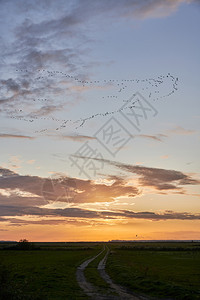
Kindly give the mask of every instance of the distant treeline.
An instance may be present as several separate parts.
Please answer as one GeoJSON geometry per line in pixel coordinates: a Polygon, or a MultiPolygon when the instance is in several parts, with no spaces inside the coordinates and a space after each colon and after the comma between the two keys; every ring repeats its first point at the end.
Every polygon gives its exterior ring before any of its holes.
{"type": "Polygon", "coordinates": [[[21,239],[17,244],[11,245],[8,244],[8,245],[1,248],[3,250],[38,250],[41,248],[39,247],[38,247],[34,244],[25,239],[21,239]]]}
{"type": "Polygon", "coordinates": [[[129,250],[136,251],[140,250],[155,251],[200,251],[200,245],[194,245],[197,247],[161,247],[157,246],[153,247],[143,246],[123,246],[117,247],[114,249],[121,250],[129,250]]]}
{"type": "Polygon", "coordinates": [[[78,247],[70,246],[65,245],[67,244],[59,245],[48,244],[46,245],[39,245],[36,243],[29,242],[28,240],[24,239],[25,240],[21,240],[17,243],[13,245],[14,244],[10,244],[6,243],[6,245],[0,248],[0,250],[26,250],[24,251],[31,250],[48,250],[65,251],[82,251],[91,250],[94,248],[87,246],[78,247]]]}

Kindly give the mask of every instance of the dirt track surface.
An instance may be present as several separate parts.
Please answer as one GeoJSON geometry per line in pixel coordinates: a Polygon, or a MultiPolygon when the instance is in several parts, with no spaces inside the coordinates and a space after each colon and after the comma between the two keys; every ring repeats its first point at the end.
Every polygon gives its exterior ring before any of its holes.
{"type": "Polygon", "coordinates": [[[104,246],[103,250],[95,256],[83,262],[77,269],[76,275],[77,281],[79,285],[87,296],[88,296],[92,299],[97,300],[105,299],[110,300],[114,299],[118,300],[122,299],[123,300],[147,300],[148,298],[142,296],[130,294],[125,288],[119,285],[115,284],[106,272],[105,269],[107,259],[110,251],[109,248],[104,246]],[[102,292],[99,288],[95,286],[86,280],[84,273],[84,271],[89,264],[101,255],[105,250],[105,254],[103,258],[99,263],[97,269],[99,273],[102,278],[109,286],[109,287],[106,292],[106,294],[102,292]]]}

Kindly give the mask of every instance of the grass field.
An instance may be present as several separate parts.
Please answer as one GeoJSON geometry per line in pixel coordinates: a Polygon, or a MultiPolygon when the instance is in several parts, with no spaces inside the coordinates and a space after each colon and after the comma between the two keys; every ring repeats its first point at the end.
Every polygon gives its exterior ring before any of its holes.
{"type": "MultiPolygon", "coordinates": [[[[106,271],[115,282],[126,287],[131,291],[152,296],[156,298],[187,299],[200,299],[200,290],[199,286],[200,278],[200,243],[106,243],[111,250],[106,267],[106,271]]],[[[12,250],[4,249],[12,244],[0,244],[0,300],[32,300],[47,299],[51,300],[68,299],[88,299],[81,290],[76,280],[76,270],[77,266],[87,259],[96,255],[103,247],[103,243],[35,243],[39,249],[26,251],[12,250]]],[[[105,291],[108,287],[98,273],[97,268],[98,263],[103,257],[105,253],[104,252],[85,269],[85,275],[87,280],[105,291]]]]}
{"type": "Polygon", "coordinates": [[[85,271],[85,275],[86,279],[94,285],[101,288],[102,291],[106,293],[106,289],[109,288],[109,285],[101,278],[97,269],[98,263],[99,265],[100,260],[102,260],[106,252],[106,250],[104,250],[104,252],[95,260],[88,266],[85,271]]]}
{"type": "Polygon", "coordinates": [[[116,282],[134,291],[159,298],[166,297],[174,299],[200,299],[200,253],[199,249],[200,245],[195,243],[135,243],[118,244],[117,243],[110,246],[112,250],[109,256],[106,269],[111,278],[116,282]]]}
{"type": "Polygon", "coordinates": [[[0,259],[1,265],[0,269],[1,285],[0,299],[20,299],[27,300],[32,299],[87,299],[78,285],[75,274],[77,266],[88,257],[93,256],[101,249],[98,245],[73,245],[66,248],[66,245],[57,244],[49,245],[46,244],[44,248],[47,250],[24,251],[4,250],[0,251],[0,259]]]}

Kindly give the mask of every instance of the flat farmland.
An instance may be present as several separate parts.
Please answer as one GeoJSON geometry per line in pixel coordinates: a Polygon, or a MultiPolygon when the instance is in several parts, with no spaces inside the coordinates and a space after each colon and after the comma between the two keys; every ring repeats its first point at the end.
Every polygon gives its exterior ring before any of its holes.
{"type": "Polygon", "coordinates": [[[199,286],[200,278],[200,243],[145,243],[123,242],[111,243],[34,243],[36,250],[17,250],[13,248],[13,244],[0,244],[0,299],[5,300],[14,299],[12,300],[55,299],[131,299],[132,295],[136,299],[200,299],[200,290],[199,286]],[[80,265],[84,265],[87,260],[89,261],[81,271],[83,278],[88,285],[82,287],[80,283],[77,279],[77,271],[80,265]],[[98,268],[102,261],[104,262],[103,268],[98,268]],[[110,280],[106,281],[108,276],[110,280]]]}
{"type": "Polygon", "coordinates": [[[46,243],[42,244],[38,243],[37,245],[41,246],[41,250],[27,251],[5,250],[0,250],[0,276],[1,280],[0,299],[21,299],[25,300],[34,299],[87,299],[76,281],[76,269],[79,264],[87,258],[96,254],[99,250],[101,246],[84,244],[69,244],[67,247],[65,243],[46,243]]]}
{"type": "Polygon", "coordinates": [[[120,244],[116,243],[110,247],[112,249],[108,258],[106,269],[111,278],[116,282],[124,286],[133,291],[137,292],[157,298],[184,299],[200,299],[200,252],[199,250],[200,244],[196,243],[132,243],[120,244]]]}

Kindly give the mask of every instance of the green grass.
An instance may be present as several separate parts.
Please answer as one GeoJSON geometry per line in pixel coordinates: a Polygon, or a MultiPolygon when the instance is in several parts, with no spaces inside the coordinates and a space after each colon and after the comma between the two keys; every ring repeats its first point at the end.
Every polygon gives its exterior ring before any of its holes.
{"type": "Polygon", "coordinates": [[[33,300],[40,299],[58,300],[61,299],[87,299],[80,289],[76,280],[76,269],[79,264],[86,259],[93,256],[99,252],[100,247],[94,247],[93,249],[85,250],[71,250],[65,251],[61,250],[59,251],[52,250],[24,251],[4,250],[0,251],[0,263],[1,261],[0,272],[1,286],[0,299],[14,299],[33,300]]]}
{"type": "MultiPolygon", "coordinates": [[[[116,283],[120,284],[136,292],[154,296],[158,298],[161,297],[171,297],[174,299],[200,299],[200,290],[199,286],[200,278],[200,252],[192,250],[188,251],[185,251],[187,245],[183,245],[184,249],[178,251],[174,244],[172,245],[171,250],[164,250],[160,251],[158,247],[164,248],[160,244],[154,245],[154,251],[145,249],[138,250],[134,248],[136,244],[128,244],[119,245],[115,244],[110,246],[112,250],[107,262],[106,271],[116,283]]],[[[152,249],[152,245],[147,246],[152,249]]]]}
{"type": "Polygon", "coordinates": [[[99,257],[89,264],[84,273],[87,281],[91,283],[95,286],[99,288],[99,292],[106,294],[110,286],[102,279],[97,269],[99,263],[103,258],[105,255],[107,251],[107,249],[104,250],[104,251],[99,257]]]}
{"type": "MultiPolygon", "coordinates": [[[[200,290],[199,286],[200,278],[200,243],[125,243],[121,242],[119,243],[108,243],[111,252],[108,258],[106,270],[114,282],[126,287],[130,290],[159,298],[184,299],[192,300],[200,299],[200,290]]],[[[26,251],[1,249],[15,244],[10,243],[0,244],[0,300],[35,300],[88,299],[79,287],[76,278],[76,270],[77,266],[87,259],[94,256],[101,251],[104,243],[35,243],[40,250],[32,250],[26,251]]],[[[105,256],[105,251],[101,255],[86,268],[85,273],[87,280],[106,292],[108,286],[101,278],[96,268],[99,262],[105,256]]]]}

